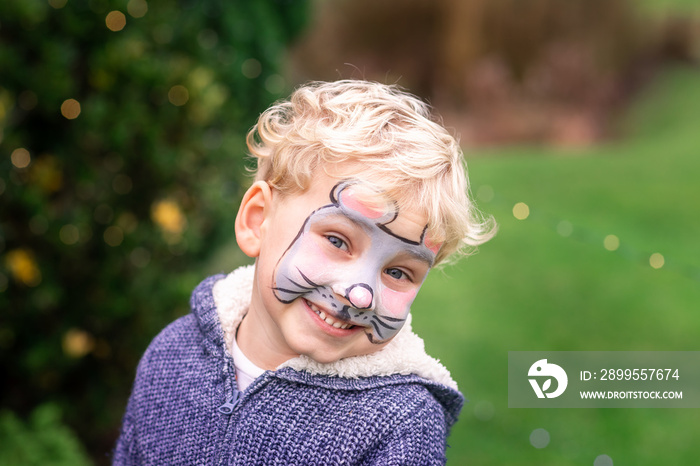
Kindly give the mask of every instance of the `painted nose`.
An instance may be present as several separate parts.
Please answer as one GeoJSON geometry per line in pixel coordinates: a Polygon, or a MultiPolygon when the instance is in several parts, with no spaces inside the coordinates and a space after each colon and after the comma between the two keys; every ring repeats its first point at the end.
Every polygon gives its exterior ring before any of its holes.
{"type": "Polygon", "coordinates": [[[355,307],[359,309],[367,308],[371,307],[372,302],[373,298],[373,294],[371,289],[368,285],[362,284],[356,284],[349,288],[347,293],[347,297],[351,304],[355,307]]]}
{"type": "Polygon", "coordinates": [[[342,289],[336,290],[334,286],[334,291],[342,296],[346,297],[352,306],[358,309],[366,309],[372,307],[373,297],[373,292],[370,286],[363,283],[355,284],[346,289],[342,289]]]}

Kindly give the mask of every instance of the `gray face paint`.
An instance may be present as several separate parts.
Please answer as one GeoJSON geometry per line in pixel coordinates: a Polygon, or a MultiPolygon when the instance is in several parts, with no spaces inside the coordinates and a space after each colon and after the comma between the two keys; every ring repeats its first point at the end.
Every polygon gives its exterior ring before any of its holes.
{"type": "MultiPolygon", "coordinates": [[[[410,255],[432,266],[439,248],[425,245],[425,228],[418,242],[393,234],[389,224],[398,217],[398,210],[394,208],[390,213],[376,212],[358,199],[351,182],[345,180],[334,186],[330,194],[331,203],[316,210],[308,216],[297,235],[280,259],[273,274],[275,282],[272,287],[276,298],[283,303],[290,303],[301,296],[332,317],[365,328],[365,333],[372,343],[382,343],[392,338],[404,324],[419,286],[403,292],[388,288],[381,279],[391,261],[402,255],[410,255]],[[350,260],[339,259],[337,250],[330,254],[327,243],[322,245],[308,233],[314,229],[333,231],[333,225],[343,224],[362,229],[366,240],[363,244],[363,249],[350,260]]],[[[342,239],[335,243],[343,248],[342,239]]],[[[402,273],[397,269],[388,269],[395,273],[402,273]]]]}

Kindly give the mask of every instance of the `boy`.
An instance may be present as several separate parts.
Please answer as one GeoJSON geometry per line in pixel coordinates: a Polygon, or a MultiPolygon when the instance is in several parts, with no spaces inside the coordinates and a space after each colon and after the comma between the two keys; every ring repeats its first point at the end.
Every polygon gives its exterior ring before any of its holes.
{"type": "Polygon", "coordinates": [[[192,294],[192,313],[169,325],[152,343],[140,363],[114,458],[114,464],[417,464],[443,464],[447,435],[464,402],[447,370],[424,352],[423,342],[410,330],[410,305],[431,268],[465,246],[476,246],[491,235],[488,223],[480,222],[467,195],[462,155],[455,139],[430,119],[426,105],[394,87],[361,81],[341,81],[333,83],[314,83],[296,90],[289,99],[266,110],[248,136],[248,148],[258,161],[256,180],[243,197],[235,222],[236,239],[242,251],[254,259],[256,264],[205,280],[192,294]]]}

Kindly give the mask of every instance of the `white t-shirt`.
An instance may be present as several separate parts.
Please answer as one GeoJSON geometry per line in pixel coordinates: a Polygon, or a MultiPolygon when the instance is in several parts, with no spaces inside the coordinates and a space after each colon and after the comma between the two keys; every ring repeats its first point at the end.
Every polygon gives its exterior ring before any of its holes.
{"type": "Polygon", "coordinates": [[[265,371],[264,369],[260,368],[250,361],[243,353],[238,346],[235,338],[233,338],[232,353],[236,375],[238,391],[244,391],[258,376],[262,375],[265,371]]]}

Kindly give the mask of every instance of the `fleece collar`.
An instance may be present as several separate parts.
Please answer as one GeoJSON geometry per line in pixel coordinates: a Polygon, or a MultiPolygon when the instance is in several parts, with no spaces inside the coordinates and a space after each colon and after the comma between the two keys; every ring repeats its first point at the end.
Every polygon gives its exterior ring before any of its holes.
{"type": "MultiPolygon", "coordinates": [[[[426,354],[423,340],[411,330],[411,315],[399,333],[382,349],[372,354],[345,358],[329,364],[323,364],[303,355],[290,359],[277,368],[288,367],[298,371],[305,371],[312,374],[348,378],[413,374],[457,390],[457,384],[451,377],[449,372],[438,360],[426,354]]],[[[238,268],[217,282],[213,288],[213,295],[218,315],[224,335],[225,347],[231,349],[237,327],[247,312],[250,303],[255,267],[251,265],[238,268]]]]}

